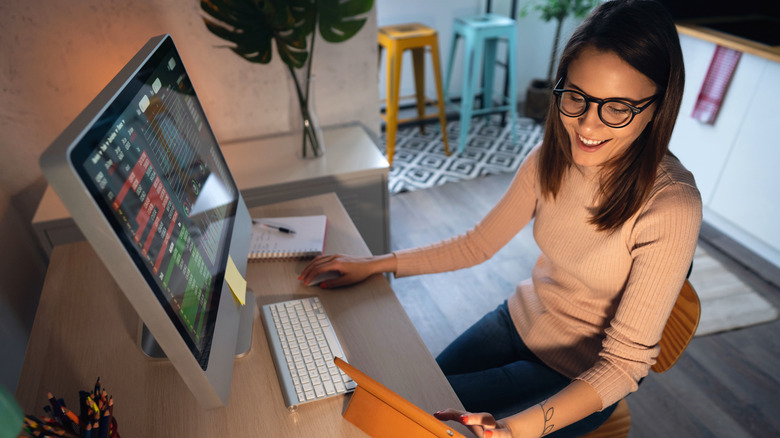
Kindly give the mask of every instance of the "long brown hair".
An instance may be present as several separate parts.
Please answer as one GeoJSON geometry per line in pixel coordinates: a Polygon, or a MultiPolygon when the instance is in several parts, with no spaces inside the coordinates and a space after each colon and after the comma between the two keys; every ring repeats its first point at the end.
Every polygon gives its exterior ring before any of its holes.
{"type": "MultiPolygon", "coordinates": [[[[679,109],[684,87],[684,66],[678,35],[671,17],[662,5],[650,0],[612,0],[598,6],[573,34],[563,51],[557,73],[557,79],[566,76],[570,64],[587,46],[614,53],[656,84],[660,97],[655,101],[656,109],[653,119],[635,141],[619,156],[606,163],[601,176],[600,199],[590,220],[600,230],[614,230],[636,213],[651,192],[659,165],[666,154],[679,109]]],[[[547,198],[556,196],[566,172],[573,163],[570,142],[553,99],[551,98],[540,156],[540,184],[542,192],[547,198]]]]}

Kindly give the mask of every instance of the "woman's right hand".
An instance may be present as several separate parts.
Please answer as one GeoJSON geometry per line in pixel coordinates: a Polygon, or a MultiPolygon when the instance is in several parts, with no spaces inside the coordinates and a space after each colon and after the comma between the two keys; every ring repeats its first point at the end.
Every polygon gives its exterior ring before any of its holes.
{"type": "Polygon", "coordinates": [[[350,285],[361,282],[372,275],[384,272],[395,272],[395,256],[390,254],[368,257],[354,257],[338,254],[322,255],[315,258],[303,270],[298,279],[304,284],[310,284],[317,276],[328,273],[337,273],[338,277],[321,282],[319,286],[323,288],[332,288],[350,285]]]}
{"type": "Polygon", "coordinates": [[[456,421],[468,427],[470,431],[479,438],[512,438],[512,432],[503,421],[497,420],[489,413],[473,413],[452,409],[448,409],[434,413],[434,417],[442,421],[456,421]]]}

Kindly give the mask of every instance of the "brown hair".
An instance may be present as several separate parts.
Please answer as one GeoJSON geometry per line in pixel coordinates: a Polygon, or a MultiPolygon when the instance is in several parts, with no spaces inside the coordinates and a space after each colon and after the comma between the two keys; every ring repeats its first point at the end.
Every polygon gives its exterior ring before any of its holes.
{"type": "MultiPolygon", "coordinates": [[[[566,76],[570,64],[587,46],[613,53],[656,83],[659,96],[655,103],[656,109],[653,119],[635,141],[619,156],[606,163],[601,179],[600,198],[590,221],[600,230],[614,230],[636,213],[651,192],[660,162],[668,152],[668,146],[680,106],[684,85],[684,66],[678,35],[671,17],[661,4],[648,0],[612,0],[598,6],[577,29],[569,40],[562,54],[557,73],[557,79],[566,76]]],[[[555,198],[567,170],[573,163],[569,139],[553,99],[551,98],[540,155],[540,185],[543,196],[555,198]]]]}

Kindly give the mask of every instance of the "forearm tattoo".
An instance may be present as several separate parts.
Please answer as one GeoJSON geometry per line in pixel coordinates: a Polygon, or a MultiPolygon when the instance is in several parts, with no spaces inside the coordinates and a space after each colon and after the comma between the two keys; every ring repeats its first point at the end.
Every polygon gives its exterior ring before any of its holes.
{"type": "Polygon", "coordinates": [[[545,408],[545,404],[549,401],[545,400],[544,402],[538,403],[543,412],[544,420],[543,431],[541,436],[546,435],[552,431],[555,425],[551,422],[554,414],[554,407],[545,408]]]}

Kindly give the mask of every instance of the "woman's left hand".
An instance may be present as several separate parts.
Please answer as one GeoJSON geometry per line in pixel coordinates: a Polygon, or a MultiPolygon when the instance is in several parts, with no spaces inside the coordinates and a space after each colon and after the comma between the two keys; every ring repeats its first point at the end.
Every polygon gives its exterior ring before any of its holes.
{"type": "Polygon", "coordinates": [[[434,413],[434,417],[442,421],[456,421],[467,426],[478,438],[512,438],[511,430],[501,421],[497,421],[490,413],[472,413],[451,409],[448,409],[434,413]]]}

